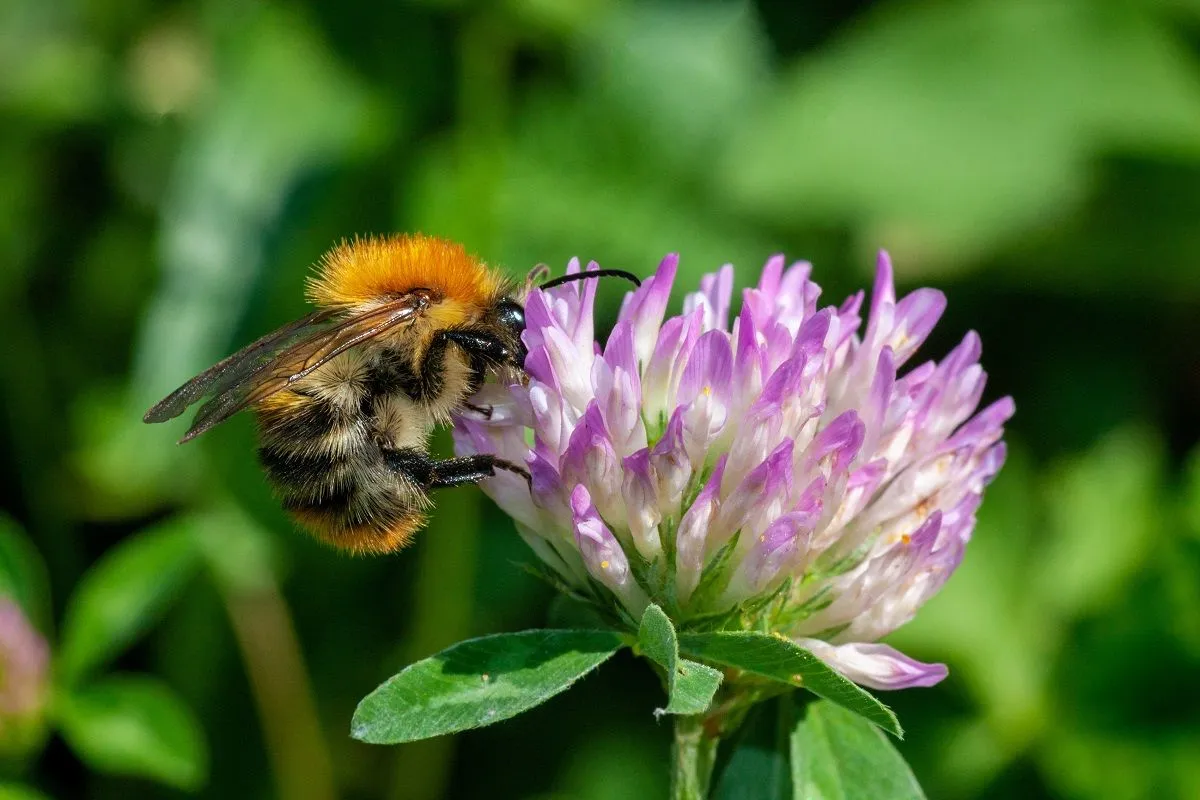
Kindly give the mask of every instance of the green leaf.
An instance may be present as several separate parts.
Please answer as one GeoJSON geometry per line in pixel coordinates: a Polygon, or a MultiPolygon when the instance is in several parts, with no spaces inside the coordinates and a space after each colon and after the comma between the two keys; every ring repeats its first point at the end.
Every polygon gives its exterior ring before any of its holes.
{"type": "Polygon", "coordinates": [[[604,629],[609,625],[594,605],[568,595],[556,592],[551,601],[547,613],[547,625],[554,628],[575,629],[604,629]]]}
{"type": "Polygon", "coordinates": [[[1188,458],[1184,474],[1183,517],[1185,524],[1192,536],[1200,538],[1200,448],[1194,448],[1188,458]]]}
{"type": "Polygon", "coordinates": [[[692,657],[743,670],[750,673],[806,689],[854,712],[897,737],[902,739],[902,730],[894,713],[871,694],[842,676],[810,652],[779,635],[737,631],[720,631],[705,633],[686,633],[679,636],[680,651],[692,657]]]}
{"type": "MultiPolygon", "coordinates": [[[[756,263],[773,245],[768,238],[712,209],[698,192],[686,190],[682,181],[662,181],[663,154],[644,143],[644,130],[601,104],[550,88],[532,91],[501,153],[503,167],[492,182],[471,177],[484,166],[496,170],[497,148],[486,144],[447,147],[443,142],[423,153],[412,181],[413,228],[438,231],[472,244],[473,233],[482,222],[503,234],[494,246],[497,262],[511,264],[538,263],[561,264],[579,252],[604,264],[642,265],[636,269],[649,270],[665,254],[688,242],[679,279],[696,281],[711,262],[756,263]],[[540,200],[552,196],[560,201],[549,205],[540,200]]],[[[709,175],[709,160],[696,166],[702,177],[709,175]]],[[[598,306],[616,301],[602,293],[598,306]]]]}
{"type": "Polygon", "coordinates": [[[791,736],[791,758],[794,797],[806,800],[924,800],[924,794],[903,758],[881,732],[861,717],[825,700],[809,703],[791,736]]]}
{"type": "Polygon", "coordinates": [[[744,3],[618,4],[581,32],[579,54],[583,80],[595,87],[587,94],[613,109],[614,124],[624,123],[639,131],[653,157],[661,159],[663,169],[701,170],[712,152],[770,84],[766,40],[758,30],[754,10],[744,3]]]}
{"type": "Polygon", "coordinates": [[[1200,140],[1200,93],[1190,59],[1163,25],[1132,3],[1051,3],[977,0],[963,3],[881,3],[840,31],[836,39],[795,64],[761,114],[742,116],[743,130],[729,139],[728,155],[714,170],[731,200],[770,219],[795,226],[799,215],[817,224],[846,219],[864,225],[865,239],[919,242],[923,262],[938,253],[992,246],[1084,198],[1089,158],[1115,150],[1195,158],[1200,140]],[[886,120],[887,135],[878,134],[879,120],[886,120]]]}
{"type": "Polygon", "coordinates": [[[367,743],[384,744],[408,742],[489,725],[515,716],[540,704],[564,690],[614,654],[624,643],[616,632],[584,630],[535,630],[482,637],[462,642],[402,670],[361,701],[352,719],[352,736],[367,743]]]}
{"type": "Polygon", "coordinates": [[[165,494],[195,492],[195,448],[179,449],[173,443],[189,424],[183,418],[163,426],[147,426],[140,421],[145,409],[183,378],[213,363],[235,346],[229,337],[266,291],[261,276],[269,269],[263,242],[277,224],[296,185],[307,176],[376,151],[402,128],[403,102],[393,93],[385,102],[325,44],[322,33],[301,9],[278,4],[258,4],[222,24],[220,70],[229,77],[215,82],[173,144],[171,178],[159,207],[164,217],[159,239],[160,288],[146,306],[135,346],[129,397],[119,406],[106,403],[86,411],[77,466],[93,491],[87,494],[105,515],[127,515],[153,506],[165,494]],[[201,248],[188,243],[194,236],[207,243],[201,248]],[[228,168],[234,153],[239,167],[228,168]]]}
{"type": "Polygon", "coordinates": [[[651,604],[643,614],[639,631],[639,644],[643,653],[664,668],[667,674],[669,703],[665,709],[656,710],[655,714],[699,714],[707,710],[723,678],[722,673],[710,667],[679,657],[677,634],[671,621],[659,606],[651,604]]]}
{"type": "Polygon", "coordinates": [[[85,763],[97,771],[150,778],[181,789],[196,789],[204,783],[207,775],[208,754],[200,725],[183,701],[165,684],[144,676],[110,676],[88,686],[68,691],[56,707],[57,722],[66,741],[85,763]]]}
{"type": "Polygon", "coordinates": [[[1161,529],[1165,454],[1154,433],[1135,426],[1125,426],[1109,434],[1086,453],[1056,465],[1041,481],[1047,501],[1046,537],[1038,543],[1037,561],[1026,578],[1026,590],[1038,600],[1043,616],[1070,619],[1098,611],[1125,593],[1129,580],[1143,571],[1146,560],[1155,551],[1155,541],[1161,529]]]}
{"type": "Polygon", "coordinates": [[[0,596],[8,596],[19,605],[35,626],[44,631],[49,623],[49,591],[45,565],[38,551],[16,522],[6,515],[0,514],[0,596]]]}
{"type": "Polygon", "coordinates": [[[794,692],[757,704],[739,730],[728,762],[720,773],[713,795],[713,800],[806,800],[801,794],[793,798],[791,770],[789,764],[789,743],[794,721],[794,692]]]}
{"type": "Polygon", "coordinates": [[[51,800],[48,796],[37,790],[31,787],[20,784],[5,783],[7,784],[0,784],[0,800],[51,800]]]}
{"type": "Polygon", "coordinates": [[[77,680],[118,653],[159,619],[170,602],[197,569],[198,551],[189,521],[176,521],[139,533],[112,549],[85,574],[78,588],[69,601],[63,625],[63,637],[59,663],[59,676],[68,683],[77,680]]]}

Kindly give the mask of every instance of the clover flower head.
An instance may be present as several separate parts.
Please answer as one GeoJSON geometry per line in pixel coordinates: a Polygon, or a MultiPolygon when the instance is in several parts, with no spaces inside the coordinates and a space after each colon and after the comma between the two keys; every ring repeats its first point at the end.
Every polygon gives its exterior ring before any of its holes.
{"type": "Polygon", "coordinates": [[[912,359],[945,309],[943,293],[921,288],[897,300],[890,259],[882,252],[868,309],[861,291],[839,305],[821,306],[809,264],[771,258],[731,319],[734,276],[732,265],[704,277],[676,316],[665,317],[679,259],[672,254],[623,304],[615,327],[601,347],[593,327],[594,279],[531,292],[526,304],[527,383],[486,387],[473,402],[494,409],[489,419],[463,414],[454,425],[459,453],[491,453],[529,467],[531,483],[507,473],[485,482],[484,489],[514,519],[523,538],[568,588],[635,621],[650,601],[660,604],[680,625],[765,629],[789,637],[859,684],[886,689],[933,685],[947,674],[944,665],[920,663],[877,641],[911,619],[961,562],[984,488],[1004,462],[1003,424],[1015,410],[1009,397],[976,412],[985,384],[978,336],[972,331],[940,362],[912,359]]]}
{"type": "Polygon", "coordinates": [[[0,745],[7,743],[9,728],[18,727],[37,718],[41,714],[47,697],[48,681],[49,649],[44,639],[29,623],[20,607],[8,598],[0,596],[0,745]]]}

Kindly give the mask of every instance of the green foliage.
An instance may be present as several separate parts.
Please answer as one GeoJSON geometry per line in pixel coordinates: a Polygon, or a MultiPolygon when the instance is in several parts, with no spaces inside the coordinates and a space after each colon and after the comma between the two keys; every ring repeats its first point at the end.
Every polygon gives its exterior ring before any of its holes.
{"type": "Polygon", "coordinates": [[[49,594],[45,566],[40,554],[14,520],[0,512],[0,596],[8,596],[21,607],[34,624],[45,632],[49,623],[49,594]]]}
{"type": "Polygon", "coordinates": [[[853,217],[872,234],[885,232],[915,239],[936,251],[954,247],[981,250],[1031,227],[1048,214],[1060,214],[1081,198],[1088,155],[1113,146],[1196,159],[1200,154],[1200,88],[1177,41],[1165,33],[1148,12],[1132,4],[1086,2],[1046,3],[1024,0],[978,0],[946,6],[885,4],[840,38],[823,57],[795,66],[761,110],[731,141],[721,175],[740,204],[781,223],[794,223],[798,214],[811,219],[853,217]],[[941,69],[952,58],[954,69],[941,69]]]}
{"type": "Polygon", "coordinates": [[[719,775],[713,794],[714,800],[878,800],[921,800],[925,797],[909,768],[886,734],[862,716],[829,701],[807,698],[794,692],[756,706],[735,739],[730,755],[719,775]]]}
{"type": "Polygon", "coordinates": [[[840,675],[811,653],[782,636],[752,632],[719,631],[707,633],[686,633],[679,636],[680,650],[695,658],[742,670],[747,673],[789,685],[804,688],[859,715],[900,739],[903,733],[895,714],[868,692],[840,675]]]}
{"type": "Polygon", "coordinates": [[[642,653],[662,667],[665,672],[668,692],[668,705],[655,713],[680,714],[702,714],[710,705],[723,677],[722,673],[710,667],[679,657],[677,634],[671,621],[658,605],[652,604],[644,612],[639,629],[638,642],[642,653]]]}
{"type": "Polygon", "coordinates": [[[1120,430],[1097,444],[1091,451],[1052,471],[1043,487],[1051,539],[1039,554],[1036,592],[1042,602],[1063,618],[1072,618],[1109,603],[1125,587],[1158,537],[1157,509],[1162,502],[1158,487],[1162,484],[1160,447],[1141,430],[1120,430]]]}
{"type": "Polygon", "coordinates": [[[624,640],[613,632],[578,630],[539,630],[493,635],[462,642],[402,670],[361,701],[353,716],[352,737],[369,743],[390,744],[413,741],[489,725],[520,714],[559,694],[622,648],[624,640]]]}
{"type": "Polygon", "coordinates": [[[791,734],[790,749],[794,797],[809,800],[924,800],[924,795],[905,761],[882,732],[859,716],[827,701],[817,701],[807,705],[791,734]]]}
{"type": "Polygon", "coordinates": [[[148,777],[182,789],[194,790],[204,782],[208,767],[208,754],[200,724],[172,689],[160,681],[142,676],[108,676],[81,688],[70,690],[58,699],[56,714],[61,731],[73,750],[92,768],[114,774],[148,777]]]}
{"type": "Polygon", "coordinates": [[[108,553],[91,568],[70,600],[63,623],[63,634],[58,664],[59,677],[67,683],[75,682],[122,650],[157,621],[188,579],[193,576],[199,563],[196,542],[189,529],[177,523],[169,523],[133,536],[108,553]]]}
{"type": "Polygon", "coordinates": [[[0,784],[0,800],[49,800],[48,796],[32,788],[16,784],[0,784]]]}
{"type": "Polygon", "coordinates": [[[789,740],[792,718],[793,692],[778,698],[764,702],[752,710],[733,740],[729,759],[720,773],[713,792],[713,800],[808,800],[802,793],[793,795],[791,770],[789,763],[789,740]]]}

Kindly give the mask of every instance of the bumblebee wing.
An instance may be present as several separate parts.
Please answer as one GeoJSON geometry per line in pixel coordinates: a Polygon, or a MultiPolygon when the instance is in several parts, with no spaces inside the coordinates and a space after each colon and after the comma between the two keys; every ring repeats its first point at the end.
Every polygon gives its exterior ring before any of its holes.
{"type": "Polygon", "coordinates": [[[214,365],[181,386],[146,412],[143,420],[148,423],[164,422],[180,415],[190,406],[208,394],[218,394],[241,381],[265,364],[269,363],[284,349],[310,334],[328,321],[337,312],[326,310],[313,313],[271,332],[214,365]]]}
{"type": "Polygon", "coordinates": [[[233,355],[183,386],[149,411],[144,419],[148,422],[157,422],[176,417],[203,395],[213,395],[200,409],[191,427],[180,442],[191,440],[249,406],[261,401],[311,373],[337,355],[413,318],[426,302],[422,296],[409,294],[384,304],[368,312],[331,322],[337,312],[318,312],[273,333],[233,355]]]}

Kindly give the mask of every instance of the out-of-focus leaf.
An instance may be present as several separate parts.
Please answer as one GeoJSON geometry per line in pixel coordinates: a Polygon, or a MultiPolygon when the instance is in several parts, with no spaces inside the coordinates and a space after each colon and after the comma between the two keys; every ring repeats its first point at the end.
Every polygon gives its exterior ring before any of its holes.
{"type": "Polygon", "coordinates": [[[647,753],[656,753],[664,744],[653,729],[640,735],[627,726],[596,730],[589,727],[588,734],[566,753],[567,762],[555,782],[559,790],[553,797],[563,800],[627,800],[633,798],[666,798],[668,775],[659,758],[647,757],[647,753]]]}
{"type": "Polygon", "coordinates": [[[1189,458],[1186,467],[1183,500],[1183,516],[1188,529],[1194,537],[1200,538],[1200,448],[1196,448],[1189,458]]]}
{"type": "Polygon", "coordinates": [[[976,251],[1059,214],[1084,195],[1089,158],[1116,148],[1170,154],[1190,159],[1200,157],[1200,84],[1184,48],[1136,4],[1023,0],[973,0],[949,5],[886,3],[796,68],[779,93],[760,113],[745,118],[742,132],[732,140],[718,174],[735,205],[781,224],[844,221],[860,223],[873,247],[884,237],[903,260],[906,248],[934,264],[938,255],[976,251]]]}
{"type": "Polygon", "coordinates": [[[891,710],[871,694],[839,674],[810,652],[782,636],[740,631],[720,631],[705,633],[685,633],[679,636],[680,651],[692,657],[743,670],[749,673],[806,689],[852,711],[899,738],[903,735],[899,722],[891,710]]]}
{"type": "Polygon", "coordinates": [[[223,50],[214,94],[185,136],[162,213],[164,224],[161,240],[162,283],[138,338],[130,396],[121,415],[102,427],[82,430],[81,469],[93,484],[135,510],[157,492],[189,486],[171,466],[179,452],[173,443],[186,427],[185,419],[166,426],[145,426],[140,419],[146,408],[187,379],[221,358],[233,346],[229,338],[250,304],[263,262],[263,240],[297,181],[340,160],[360,157],[380,147],[397,128],[392,108],[383,107],[369,89],[344,68],[306,20],[288,7],[265,5],[219,19],[229,26],[221,31],[223,50]]]}
{"type": "Polygon", "coordinates": [[[85,574],[67,606],[58,663],[58,675],[65,683],[73,682],[121,651],[160,618],[173,598],[195,572],[199,562],[192,522],[185,519],[167,523],[132,536],[112,549],[85,574]]]}
{"type": "Polygon", "coordinates": [[[238,17],[229,34],[229,48],[220,92],[183,145],[175,181],[164,214],[168,223],[163,242],[164,285],[140,338],[134,383],[141,401],[153,401],[185,371],[205,367],[225,350],[230,330],[246,307],[261,260],[261,235],[298,177],[340,159],[360,156],[380,146],[397,123],[337,60],[304,18],[279,6],[262,6],[238,17]]]}
{"type": "Polygon", "coordinates": [[[809,800],[924,800],[925,796],[905,761],[882,732],[861,717],[827,701],[809,703],[791,736],[791,756],[794,797],[809,800]]]}
{"type": "Polygon", "coordinates": [[[156,25],[141,33],[130,54],[127,78],[130,98],[141,111],[151,117],[192,112],[211,88],[212,74],[209,54],[197,26],[184,23],[178,19],[162,24],[156,25]]]}
{"type": "MultiPolygon", "coordinates": [[[[514,18],[519,20],[529,33],[533,31],[544,31],[564,38],[568,38],[597,25],[607,14],[612,13],[614,6],[620,7],[619,0],[506,0],[505,5],[514,18]]],[[[429,2],[461,2],[461,0],[425,0],[429,2]]]]}
{"type": "Polygon", "coordinates": [[[1083,456],[1061,466],[1044,481],[1049,528],[1034,564],[1036,570],[1032,585],[1044,609],[1055,609],[1064,619],[1098,608],[1118,594],[1125,581],[1139,570],[1148,553],[1166,503],[1158,488],[1162,481],[1163,453],[1147,432],[1131,428],[1116,431],[1083,456]]]}
{"type": "Polygon", "coordinates": [[[0,784],[0,800],[50,800],[49,796],[31,787],[18,784],[7,783],[5,784],[0,784]]]}
{"type": "Polygon", "coordinates": [[[686,659],[679,659],[677,634],[671,621],[658,605],[651,604],[643,614],[639,631],[639,644],[644,654],[664,668],[667,676],[668,704],[665,709],[656,710],[656,715],[661,713],[678,714],[702,714],[709,706],[724,677],[720,671],[686,659]]]}
{"type": "Polygon", "coordinates": [[[366,743],[384,744],[408,742],[493,724],[531,709],[564,690],[614,654],[624,643],[614,631],[535,630],[489,636],[462,642],[402,670],[361,701],[352,720],[352,736],[366,743]]]}
{"type": "Polygon", "coordinates": [[[793,796],[791,770],[789,764],[790,738],[793,725],[792,697],[786,696],[761,703],[753,710],[736,735],[729,761],[720,772],[713,793],[713,800],[805,800],[801,795],[793,796]]]}
{"type": "Polygon", "coordinates": [[[674,3],[620,4],[583,31],[579,47],[585,78],[597,86],[594,93],[607,100],[624,119],[633,137],[653,149],[662,170],[669,166],[705,180],[705,168],[715,150],[769,84],[764,35],[758,30],[752,8],[747,3],[674,3]]]}
{"type": "MultiPolygon", "coordinates": [[[[511,140],[500,153],[484,144],[432,148],[423,155],[416,175],[407,188],[410,226],[469,240],[480,226],[496,233],[487,244],[498,252],[491,258],[509,266],[514,276],[523,276],[533,264],[546,263],[559,272],[571,257],[596,260],[604,266],[628,269],[642,276],[650,273],[667,252],[681,252],[680,285],[695,285],[700,275],[729,261],[755,270],[779,244],[715,210],[694,190],[663,178],[654,155],[630,136],[629,130],[602,108],[558,92],[546,91],[532,95],[511,140]],[[495,174],[491,183],[464,179],[487,163],[495,174]]],[[[617,305],[621,290],[602,292],[599,302],[617,305]]]]}
{"type": "Polygon", "coordinates": [[[1165,798],[1192,798],[1200,788],[1200,762],[1194,757],[1200,742],[1200,736],[1195,731],[1161,735],[1150,739],[1097,730],[1073,728],[1068,720],[1050,731],[1045,743],[1039,747],[1038,758],[1050,789],[1060,796],[1102,797],[1106,800],[1136,800],[1147,796],[1147,787],[1153,787],[1153,796],[1165,798]]]}
{"type": "Polygon", "coordinates": [[[250,592],[275,585],[278,567],[274,550],[276,541],[269,532],[237,507],[225,505],[191,518],[193,533],[201,555],[217,582],[236,592],[250,592]]]}
{"type": "Polygon", "coordinates": [[[27,141],[21,144],[14,143],[0,148],[0,254],[6,261],[6,268],[0,271],[0,301],[10,310],[18,299],[20,289],[26,285],[37,234],[35,223],[45,207],[47,190],[40,176],[45,174],[47,157],[33,142],[27,141]]]}
{"type": "Polygon", "coordinates": [[[196,789],[205,782],[208,766],[207,748],[200,725],[188,708],[168,686],[156,680],[140,676],[109,676],[85,687],[70,690],[61,699],[55,710],[61,732],[73,750],[93,769],[108,773],[146,777],[183,789],[196,789]]]}
{"type": "Polygon", "coordinates": [[[551,600],[547,614],[546,626],[556,628],[601,629],[609,626],[594,606],[562,593],[555,593],[551,600]]]}
{"type": "Polygon", "coordinates": [[[49,618],[49,590],[45,565],[40,554],[15,521],[0,512],[0,596],[8,596],[19,605],[33,624],[44,632],[48,632],[49,618]]]}
{"type": "Polygon", "coordinates": [[[19,118],[52,124],[76,122],[96,116],[111,97],[111,60],[97,41],[66,15],[39,9],[36,3],[18,1],[0,4],[0,107],[19,118]]]}

